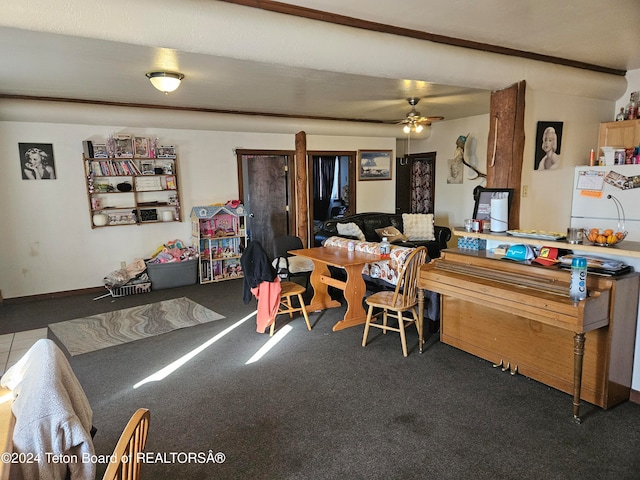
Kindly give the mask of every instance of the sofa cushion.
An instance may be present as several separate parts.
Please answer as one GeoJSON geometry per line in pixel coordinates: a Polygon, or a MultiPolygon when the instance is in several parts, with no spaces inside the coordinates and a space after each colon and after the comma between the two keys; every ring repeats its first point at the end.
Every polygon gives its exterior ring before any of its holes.
{"type": "Polygon", "coordinates": [[[376,233],[377,233],[381,241],[385,236],[390,243],[402,242],[408,240],[407,236],[406,236],[400,231],[396,228],[392,226],[376,229],[376,233]]]}
{"type": "Polygon", "coordinates": [[[422,240],[430,241],[435,240],[433,214],[414,214],[402,213],[403,225],[403,233],[407,236],[409,241],[422,240]]]}
{"type": "Polygon", "coordinates": [[[365,239],[364,233],[362,231],[359,226],[352,222],[347,223],[339,223],[336,225],[339,236],[340,235],[355,237],[360,241],[364,241],[365,239]]]}

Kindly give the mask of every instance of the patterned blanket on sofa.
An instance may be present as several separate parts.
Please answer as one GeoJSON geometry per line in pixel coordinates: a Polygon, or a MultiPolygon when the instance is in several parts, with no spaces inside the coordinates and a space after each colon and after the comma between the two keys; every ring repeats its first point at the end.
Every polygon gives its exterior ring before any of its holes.
{"type": "MultiPolygon", "coordinates": [[[[406,259],[415,248],[391,245],[390,255],[390,259],[382,259],[378,261],[365,264],[361,273],[375,279],[380,279],[392,285],[397,285],[398,278],[406,259]]],[[[355,251],[380,255],[380,243],[374,242],[352,240],[336,236],[327,239],[324,243],[324,247],[332,247],[348,248],[348,243],[353,242],[355,251]]]]}

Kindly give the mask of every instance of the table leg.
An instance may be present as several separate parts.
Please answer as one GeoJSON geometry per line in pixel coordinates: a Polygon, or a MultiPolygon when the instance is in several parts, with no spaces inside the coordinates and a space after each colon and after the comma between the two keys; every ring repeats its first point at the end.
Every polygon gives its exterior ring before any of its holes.
{"type": "Polygon", "coordinates": [[[362,276],[362,265],[354,265],[345,267],[347,278],[344,289],[344,296],[347,303],[347,310],[343,319],[333,326],[333,331],[341,330],[353,326],[364,324],[366,320],[366,312],[362,305],[362,301],[366,293],[366,285],[362,276]]]}
{"type": "Polygon", "coordinates": [[[307,311],[312,311],[323,310],[329,308],[333,308],[341,306],[340,302],[332,299],[328,292],[328,285],[322,281],[322,277],[330,277],[330,272],[328,266],[322,262],[314,261],[314,269],[311,274],[310,278],[310,282],[314,290],[314,294],[310,304],[307,307],[307,311]]]}
{"type": "Polygon", "coordinates": [[[582,423],[579,415],[581,388],[581,384],[583,365],[584,353],[585,333],[576,333],[574,337],[574,386],[573,409],[573,418],[576,423],[582,423]]]}

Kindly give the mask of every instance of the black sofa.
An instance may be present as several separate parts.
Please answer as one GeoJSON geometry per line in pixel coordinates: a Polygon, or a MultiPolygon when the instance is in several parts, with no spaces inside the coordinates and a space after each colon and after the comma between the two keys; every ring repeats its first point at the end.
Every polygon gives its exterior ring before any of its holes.
{"type": "MultiPolygon", "coordinates": [[[[336,223],[355,223],[363,232],[367,241],[376,242],[380,242],[380,238],[375,230],[378,229],[392,226],[403,232],[403,225],[402,214],[395,214],[375,212],[368,212],[364,213],[360,213],[345,217],[331,219],[324,221],[314,235],[314,240],[315,246],[321,246],[326,239],[332,236],[339,236],[336,223]]],[[[447,248],[447,243],[451,237],[451,230],[447,227],[434,225],[434,230],[435,240],[431,241],[407,241],[393,244],[410,247],[423,246],[427,247],[429,258],[431,259],[440,257],[441,250],[447,248]]]]}

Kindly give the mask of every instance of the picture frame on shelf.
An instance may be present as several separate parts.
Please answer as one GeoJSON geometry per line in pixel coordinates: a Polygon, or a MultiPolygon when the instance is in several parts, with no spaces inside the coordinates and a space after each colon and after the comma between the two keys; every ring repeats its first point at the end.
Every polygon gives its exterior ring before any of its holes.
{"type": "Polygon", "coordinates": [[[150,158],[150,139],[147,137],[134,137],[134,158],[150,158]]]}
{"type": "Polygon", "coordinates": [[[358,164],[359,180],[392,180],[391,171],[392,165],[391,160],[392,154],[392,150],[359,150],[358,157],[358,164]]]}
{"type": "Polygon", "coordinates": [[[163,146],[165,145],[158,147],[156,153],[156,158],[168,158],[175,159],[176,157],[175,147],[171,145],[172,146],[163,146]]]}
{"type": "Polygon", "coordinates": [[[154,175],[155,173],[155,166],[153,161],[141,161],[140,164],[140,170],[143,176],[144,175],[154,175]]]}
{"type": "Polygon", "coordinates": [[[512,188],[491,188],[477,187],[474,191],[474,197],[475,203],[472,218],[480,220],[491,220],[491,200],[494,198],[507,198],[508,214],[510,211],[513,195],[515,190],[512,188]]]}
{"type": "Polygon", "coordinates": [[[115,150],[115,158],[133,158],[133,147],[132,136],[129,134],[120,134],[114,136],[115,150]]]}
{"type": "Polygon", "coordinates": [[[93,143],[93,158],[108,158],[107,147],[106,143],[93,143]]]}

